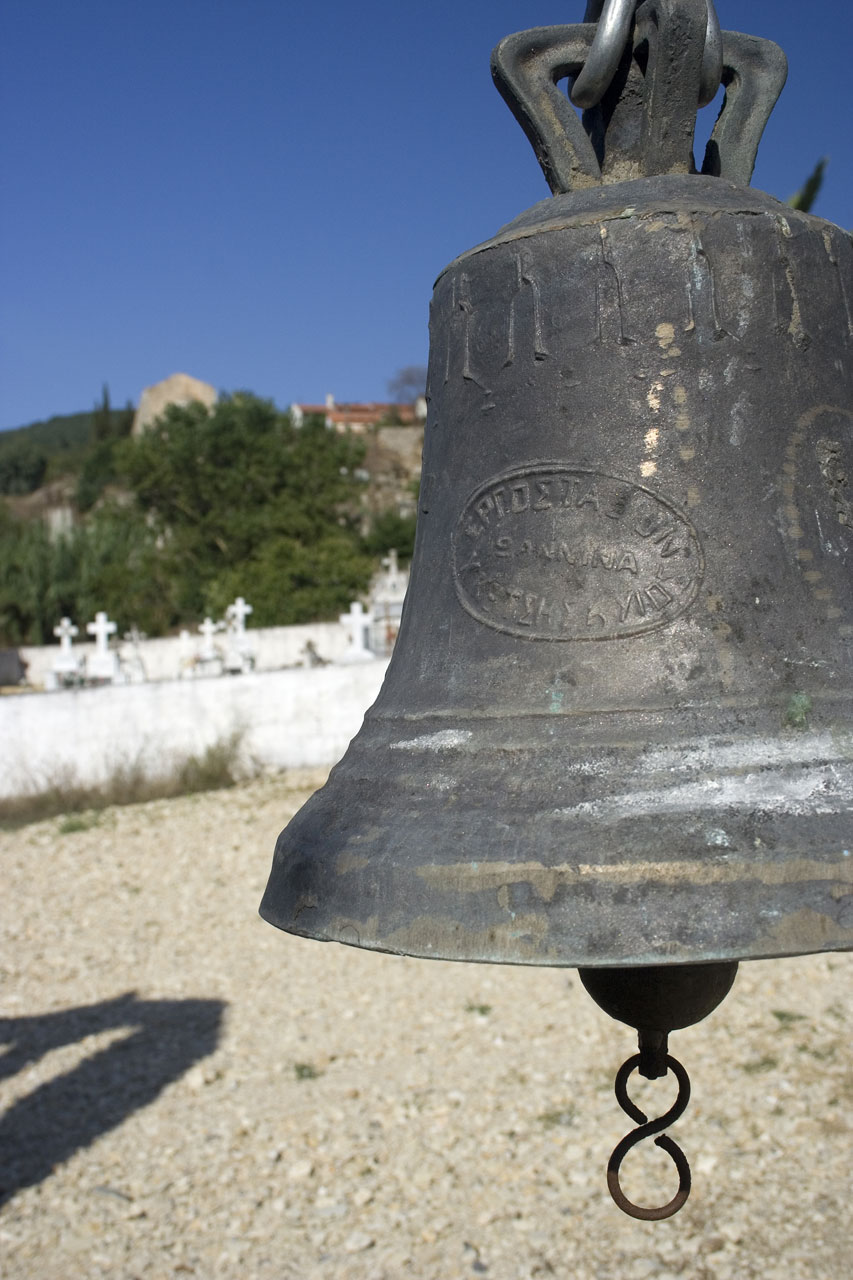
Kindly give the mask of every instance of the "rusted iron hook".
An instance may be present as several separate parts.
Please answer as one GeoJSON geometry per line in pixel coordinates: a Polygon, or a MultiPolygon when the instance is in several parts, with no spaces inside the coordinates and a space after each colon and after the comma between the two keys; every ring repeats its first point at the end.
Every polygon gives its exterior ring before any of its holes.
{"type": "Polygon", "coordinates": [[[625,1196],[619,1181],[619,1169],[626,1155],[638,1143],[655,1134],[659,1134],[682,1115],[690,1099],[690,1082],[685,1068],[675,1059],[667,1054],[665,1059],[666,1067],[674,1073],[679,1087],[676,1099],[672,1106],[663,1116],[649,1122],[647,1115],[627,1095],[627,1081],[632,1071],[641,1064],[641,1054],[635,1054],[624,1063],[617,1074],[615,1085],[615,1095],[620,1105],[629,1117],[637,1122],[638,1127],[619,1142],[609,1160],[607,1170],[607,1182],[612,1198],[622,1211],[635,1218],[648,1221],[661,1220],[672,1216],[684,1205],[690,1193],[691,1179],[689,1164],[679,1146],[667,1134],[654,1138],[654,1143],[669,1155],[676,1167],[679,1177],[679,1186],[674,1198],[659,1208],[636,1205],[625,1196]]]}

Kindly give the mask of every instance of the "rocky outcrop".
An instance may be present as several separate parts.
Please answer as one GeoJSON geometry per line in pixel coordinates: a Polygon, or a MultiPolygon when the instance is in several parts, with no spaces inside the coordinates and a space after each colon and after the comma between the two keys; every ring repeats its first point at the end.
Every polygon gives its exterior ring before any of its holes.
{"type": "Polygon", "coordinates": [[[419,426],[384,426],[366,435],[366,452],[363,467],[368,476],[367,505],[372,513],[393,509],[403,516],[413,515],[418,507],[412,485],[420,476],[423,441],[423,428],[419,426]]]}
{"type": "Polygon", "coordinates": [[[214,387],[185,373],[176,373],[162,381],[144,389],[140,397],[132,428],[132,436],[139,436],[171,405],[185,406],[195,401],[199,401],[209,409],[214,405],[218,397],[214,387]]]}

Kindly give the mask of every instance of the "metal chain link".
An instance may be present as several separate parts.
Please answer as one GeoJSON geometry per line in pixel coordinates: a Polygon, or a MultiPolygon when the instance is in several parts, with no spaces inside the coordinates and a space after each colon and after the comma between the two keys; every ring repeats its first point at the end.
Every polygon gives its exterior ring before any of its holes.
{"type": "MultiPolygon", "coordinates": [[[[610,86],[629,41],[635,13],[642,0],[587,0],[584,22],[597,23],[596,31],[585,65],[574,81],[570,97],[576,106],[586,109],[598,104],[610,86]]],[[[721,82],[722,68],[722,35],[713,0],[707,0],[707,21],[698,106],[704,106],[714,98],[721,82]]]]}

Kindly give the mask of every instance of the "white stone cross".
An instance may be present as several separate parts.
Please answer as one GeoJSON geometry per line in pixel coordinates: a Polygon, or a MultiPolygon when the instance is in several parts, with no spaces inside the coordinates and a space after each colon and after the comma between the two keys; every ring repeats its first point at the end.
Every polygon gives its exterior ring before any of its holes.
{"type": "Polygon", "coordinates": [[[400,574],[398,562],[398,557],[396,549],[390,549],[386,558],[385,556],[382,560],[382,565],[387,571],[387,581],[388,589],[396,592],[399,588],[399,582],[400,574]]]}
{"type": "Polygon", "coordinates": [[[110,621],[106,612],[97,611],[93,622],[89,622],[86,627],[87,633],[95,637],[95,653],[88,659],[86,669],[88,678],[113,681],[118,673],[118,664],[117,655],[109,650],[109,637],[118,630],[115,621],[110,621]]]}
{"type": "Polygon", "coordinates": [[[349,647],[341,659],[342,662],[353,662],[369,660],[374,656],[367,647],[365,643],[365,630],[369,620],[360,601],[356,601],[351,604],[349,612],[339,616],[339,622],[350,630],[350,642],[349,647]]]}
{"type": "Polygon", "coordinates": [[[400,568],[396,550],[391,549],[382,562],[385,572],[377,576],[371,594],[371,603],[393,603],[401,605],[405,596],[408,580],[408,574],[400,568]]]}
{"type": "Polygon", "coordinates": [[[98,611],[95,616],[95,620],[87,624],[87,633],[95,637],[96,651],[98,655],[107,654],[109,637],[117,631],[117,625],[114,621],[110,621],[106,612],[98,611]]]}
{"type": "Polygon", "coordinates": [[[208,615],[204,620],[202,624],[199,624],[198,629],[202,636],[202,646],[200,656],[201,661],[208,662],[213,660],[217,656],[213,641],[213,637],[219,629],[219,625],[215,623],[208,615]]]}
{"type": "Polygon", "coordinates": [[[254,651],[251,643],[246,634],[245,623],[247,616],[253,612],[253,607],[240,595],[226,610],[226,617],[229,639],[224,659],[225,670],[231,673],[240,673],[252,668],[254,664],[254,651]]]}
{"type": "Polygon", "coordinates": [[[246,602],[243,597],[240,596],[226,609],[226,617],[232,624],[237,634],[242,634],[245,630],[245,623],[247,616],[253,612],[253,607],[246,602]]]}
{"type": "Polygon", "coordinates": [[[65,684],[70,679],[78,675],[82,660],[74,654],[72,640],[79,632],[78,627],[72,623],[68,617],[63,617],[60,622],[53,630],[53,634],[59,638],[60,644],[60,649],[54,660],[52,667],[53,677],[49,687],[57,687],[56,677],[60,677],[60,683],[65,684]]]}
{"type": "Polygon", "coordinates": [[[72,648],[72,641],[79,633],[78,627],[71,622],[70,618],[63,616],[59,624],[53,630],[53,634],[59,638],[61,654],[64,656],[70,655],[72,648]]]}

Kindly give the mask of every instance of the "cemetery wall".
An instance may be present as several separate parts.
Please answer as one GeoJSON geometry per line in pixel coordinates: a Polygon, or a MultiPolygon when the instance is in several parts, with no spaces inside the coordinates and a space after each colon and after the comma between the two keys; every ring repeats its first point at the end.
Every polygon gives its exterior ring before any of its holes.
{"type": "MultiPolygon", "coordinates": [[[[347,650],[350,640],[350,630],[336,622],[284,627],[249,628],[246,635],[255,653],[255,671],[272,671],[301,665],[306,643],[310,640],[320,657],[330,661],[338,661],[347,650]]],[[[180,636],[141,640],[138,649],[148,681],[173,680],[180,675],[184,653],[180,636]]],[[[29,684],[43,687],[59,652],[58,644],[43,646],[24,646],[19,649],[22,659],[28,664],[27,679],[29,684]]],[[[74,655],[93,656],[95,651],[94,642],[74,642],[74,655]]],[[[193,646],[199,647],[201,639],[197,632],[192,635],[193,646]]]]}
{"type": "MultiPolygon", "coordinates": [[[[239,733],[242,760],[270,770],[331,765],[341,756],[379,691],[388,659],[373,659],[362,663],[243,674],[239,676],[72,689],[46,694],[25,694],[0,698],[0,796],[9,798],[59,785],[100,785],[121,768],[140,767],[150,777],[161,775],[183,760],[239,733]]],[[[318,626],[275,630],[318,632],[318,626]]]]}

